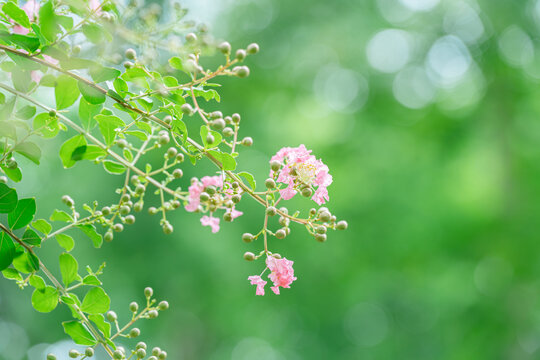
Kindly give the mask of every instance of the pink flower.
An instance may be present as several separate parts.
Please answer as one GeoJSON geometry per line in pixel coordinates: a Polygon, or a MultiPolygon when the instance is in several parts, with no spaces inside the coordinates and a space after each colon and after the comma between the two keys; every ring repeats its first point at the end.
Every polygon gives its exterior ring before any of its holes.
{"type": "Polygon", "coordinates": [[[99,1],[100,0],[89,0],[89,6],[92,11],[96,11],[94,12],[98,15],[101,14],[101,10],[99,9],[101,5],[99,1]]]}
{"type": "MultiPolygon", "coordinates": [[[[279,171],[276,181],[285,184],[287,187],[280,190],[281,197],[286,200],[290,199],[295,196],[299,188],[307,186],[311,188],[316,188],[312,198],[317,204],[321,205],[329,200],[328,193],[326,188],[332,183],[332,177],[329,173],[329,169],[321,160],[317,160],[315,156],[311,155],[311,150],[307,150],[303,144],[296,148],[286,147],[279,150],[271,159],[271,161],[278,160],[284,165],[279,171]]],[[[270,176],[274,177],[274,171],[270,171],[270,176]]]]}
{"type": "Polygon", "coordinates": [[[244,214],[243,213],[243,212],[236,210],[233,208],[231,211],[231,215],[232,219],[234,219],[244,214]]]}
{"type": "Polygon", "coordinates": [[[293,261],[288,260],[285,258],[277,259],[271,256],[266,258],[266,263],[271,272],[268,277],[273,283],[274,286],[270,287],[274,293],[278,295],[280,294],[279,287],[290,288],[290,284],[297,279],[294,275],[293,265],[293,261]]]}
{"type": "Polygon", "coordinates": [[[261,295],[261,296],[265,294],[264,288],[267,283],[267,281],[262,280],[262,278],[260,276],[256,275],[252,276],[249,276],[248,279],[250,281],[251,285],[256,285],[256,295],[261,295]]]}
{"type": "Polygon", "coordinates": [[[219,225],[220,220],[221,219],[210,216],[204,215],[200,220],[202,225],[205,226],[210,226],[212,230],[212,233],[214,233],[218,232],[220,228],[219,225]]]}
{"type": "MultiPolygon", "coordinates": [[[[27,15],[31,23],[32,22],[38,19],[38,17],[39,3],[33,0],[28,0],[21,8],[27,15]]],[[[15,34],[25,35],[29,33],[29,29],[26,28],[16,24],[13,29],[13,30],[15,34]]]]}

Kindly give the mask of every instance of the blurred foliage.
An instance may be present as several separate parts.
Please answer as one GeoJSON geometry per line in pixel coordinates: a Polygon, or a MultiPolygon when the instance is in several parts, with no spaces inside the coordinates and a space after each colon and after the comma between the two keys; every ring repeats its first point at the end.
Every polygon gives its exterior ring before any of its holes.
{"type": "MultiPolygon", "coordinates": [[[[179,231],[167,237],[157,230],[157,220],[145,216],[97,254],[90,244],[79,246],[75,253],[94,267],[105,256],[107,263],[104,281],[117,309],[143,297],[137,290],[152,282],[157,296],[168,299],[172,307],[167,317],[140,327],[150,341],[166,348],[171,359],[530,359],[538,357],[540,341],[540,269],[536,256],[540,248],[535,228],[540,214],[540,184],[539,67],[540,1],[373,0],[311,1],[260,0],[244,1],[188,1],[192,16],[212,23],[211,32],[240,47],[256,40],[263,50],[252,65],[249,80],[225,79],[222,94],[224,112],[242,112],[244,132],[254,137],[255,146],[245,152],[239,167],[254,169],[259,178],[266,177],[268,157],[282,147],[304,143],[327,163],[335,180],[330,189],[332,210],[349,221],[349,232],[335,234],[324,245],[300,231],[273,246],[295,261],[297,281],[279,296],[256,297],[246,278],[260,268],[240,258],[250,245],[243,244],[239,235],[261,220],[248,213],[214,235],[200,226],[198,217],[179,211],[171,221],[179,231]],[[402,31],[380,33],[391,28],[402,31]]],[[[48,325],[70,317],[63,308],[45,316],[16,304],[30,301],[30,292],[22,292],[4,280],[0,284],[0,359],[19,359],[33,345],[32,354],[64,337],[61,328],[48,325]]],[[[24,180],[21,188],[51,206],[37,211],[47,215],[67,188],[78,202],[110,195],[101,191],[119,185],[121,180],[81,162],[64,177],[56,177],[62,166],[56,154],[59,143],[49,142],[40,172],[24,180]]],[[[186,171],[186,176],[205,175],[186,171]]]]}

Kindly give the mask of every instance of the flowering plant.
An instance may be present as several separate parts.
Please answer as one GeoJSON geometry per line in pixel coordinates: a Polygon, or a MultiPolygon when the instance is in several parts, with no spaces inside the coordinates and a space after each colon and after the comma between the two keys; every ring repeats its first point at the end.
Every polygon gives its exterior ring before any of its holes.
{"type": "Polygon", "coordinates": [[[0,270],[5,278],[15,281],[20,288],[33,287],[32,305],[38,312],[51,312],[61,303],[71,310],[72,318],[61,325],[76,344],[87,346],[83,354],[73,349],[68,355],[73,358],[89,358],[99,346],[113,359],[165,359],[167,353],[156,346],[151,352],[143,341],[131,349],[122,348],[116,341],[121,337],[136,338],[141,331],[133,325],[141,319],[153,319],[170,306],[166,301],[156,301],[151,287],[144,290],[145,305],[130,303],[131,321],[121,326],[100,278],[104,271],[104,264],[95,270],[87,266],[83,275],[72,251],[81,236],[88,237],[96,248],[110,241],[128,225],[134,224],[148,197],[156,195],[161,205],[147,208],[151,215],[160,215],[160,227],[168,235],[175,230],[166,215],[178,209],[202,213],[201,224],[218,233],[221,219],[231,221],[243,214],[235,207],[243,198],[251,198],[264,207],[264,223],[259,233],[244,233],[241,238],[248,243],[262,237],[265,246],[257,255],[246,251],[244,258],[251,261],[264,256],[266,267],[261,276],[249,276],[251,283],[257,285],[256,294],[263,295],[266,281],[261,278],[267,268],[275,295],[296,280],[291,261],[267,249],[269,235],[281,239],[289,235],[291,223],[301,224],[319,241],[325,241],[327,229],[346,229],[346,222],[337,220],[325,207],[311,209],[306,217],[277,205],[299,193],[321,205],[329,200],[327,187],[333,182],[327,167],[303,146],[281,149],[270,161],[270,174],[263,191],[257,191],[254,175],[237,169],[240,148],[254,145],[251,137],[240,138],[241,116],[237,114],[225,115],[220,111],[208,111],[201,101],[220,103],[220,95],[211,81],[220,76],[247,77],[250,71],[242,62],[260,50],[256,43],[234,53],[229,42],[217,43],[204,28],[183,21],[185,10],[177,6],[172,8],[173,24],[166,32],[160,25],[163,10],[158,6],[138,7],[133,3],[124,5],[108,0],[29,1],[21,5],[16,0],[3,3],[0,12],[0,51],[2,55],[0,81],[0,213],[5,215],[0,223],[0,270]],[[70,137],[59,148],[60,161],[67,170],[82,161],[91,161],[109,173],[123,177],[122,185],[117,189],[118,199],[102,206],[96,201],[78,206],[71,196],[65,195],[61,200],[67,208],[54,210],[48,219],[36,218],[37,203],[33,197],[21,198],[16,185],[24,175],[20,160],[22,156],[39,166],[42,152],[38,138],[51,139],[64,132],[70,137]],[[214,164],[217,171],[185,184],[182,165],[187,160],[194,165],[205,159],[214,164]],[[59,275],[49,270],[39,248],[54,239],[61,248],[59,275]],[[202,64],[203,54],[221,52],[225,61],[213,71],[202,64]],[[279,215],[280,228],[272,232],[268,225],[268,218],[279,215]],[[151,163],[148,154],[158,152],[164,160],[157,166],[151,163]],[[38,88],[52,96],[39,96],[38,88]],[[166,55],[169,60],[164,64],[160,59],[166,55]]]}

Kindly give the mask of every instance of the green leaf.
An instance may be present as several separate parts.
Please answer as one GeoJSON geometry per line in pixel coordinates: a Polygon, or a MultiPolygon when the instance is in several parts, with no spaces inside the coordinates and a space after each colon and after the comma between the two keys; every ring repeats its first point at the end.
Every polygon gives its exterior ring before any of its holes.
{"type": "Polygon", "coordinates": [[[97,89],[81,81],[78,82],[78,87],[85,100],[91,104],[100,104],[104,103],[106,99],[106,95],[97,89]]]}
{"type": "Polygon", "coordinates": [[[50,221],[54,221],[73,222],[73,218],[67,213],[63,211],[56,209],[55,209],[50,217],[50,221]]]}
{"type": "Polygon", "coordinates": [[[8,268],[2,271],[2,273],[3,277],[9,280],[15,280],[22,281],[23,279],[20,273],[15,269],[11,268],[8,268]]]}
{"type": "Polygon", "coordinates": [[[0,166],[5,174],[13,181],[16,182],[20,182],[22,178],[22,174],[19,168],[11,169],[8,168],[4,166],[0,166]]]}
{"type": "Polygon", "coordinates": [[[31,229],[27,228],[24,233],[21,240],[30,245],[37,246],[41,245],[41,239],[37,234],[36,232],[31,229]]]}
{"type": "Polygon", "coordinates": [[[81,306],[81,310],[86,313],[91,314],[102,314],[108,311],[110,307],[110,299],[103,289],[98,287],[94,287],[88,292],[84,298],[81,306]]]}
{"type": "Polygon", "coordinates": [[[125,172],[126,171],[126,167],[120,163],[109,160],[103,160],[103,165],[106,171],[112,174],[121,174],[125,172]]]}
{"type": "Polygon", "coordinates": [[[36,107],[28,105],[21,108],[17,111],[15,115],[19,118],[23,120],[27,120],[34,116],[36,112],[36,107]]]}
{"type": "Polygon", "coordinates": [[[177,69],[182,71],[184,70],[182,60],[178,57],[176,56],[169,59],[169,64],[172,68],[177,69]]]}
{"type": "Polygon", "coordinates": [[[104,157],[108,154],[105,150],[100,147],[96,145],[87,145],[84,154],[82,155],[82,159],[89,160],[94,160],[100,157],[104,157]]]}
{"type": "Polygon", "coordinates": [[[39,147],[34,143],[28,141],[17,144],[14,148],[14,151],[24,156],[30,160],[38,165],[39,165],[41,156],[41,151],[39,147]]]}
{"type": "Polygon", "coordinates": [[[101,281],[94,275],[88,275],[83,278],[83,283],[86,285],[98,286],[102,285],[101,281]]]}
{"type": "Polygon", "coordinates": [[[44,289],[40,290],[37,289],[33,292],[31,301],[34,308],[39,312],[46,313],[50,312],[54,310],[58,304],[59,299],[59,295],[58,290],[51,286],[46,286],[44,289]]]}
{"type": "Polygon", "coordinates": [[[9,235],[4,232],[0,232],[0,271],[6,269],[12,263],[15,256],[15,247],[13,242],[9,235]]]}
{"type": "Polygon", "coordinates": [[[93,322],[106,338],[109,338],[111,335],[111,326],[109,323],[105,321],[105,319],[103,315],[99,314],[100,315],[90,315],[89,314],[88,319],[93,322]]]}
{"type": "Polygon", "coordinates": [[[53,42],[56,38],[56,36],[61,30],[58,25],[56,16],[51,0],[42,5],[39,10],[39,22],[41,30],[41,34],[50,42],[53,42]]]}
{"type": "Polygon", "coordinates": [[[40,45],[40,41],[37,37],[33,36],[16,34],[9,33],[9,32],[0,30],[0,39],[4,41],[21,47],[30,52],[33,52],[38,49],[40,45]]]}
{"type": "Polygon", "coordinates": [[[35,271],[39,270],[39,261],[36,256],[30,253],[25,252],[19,254],[14,257],[13,262],[13,266],[19,271],[23,273],[31,273],[35,271]]]}
{"type": "Polygon", "coordinates": [[[6,184],[0,183],[0,213],[9,213],[15,209],[18,201],[18,197],[15,189],[10,188],[6,184]]]}
{"type": "Polygon", "coordinates": [[[223,169],[227,171],[228,170],[232,171],[236,169],[236,161],[230,154],[223,152],[221,154],[221,160],[223,167],[223,169]]]}
{"type": "Polygon", "coordinates": [[[93,80],[97,83],[98,83],[111,80],[118,78],[121,74],[119,70],[112,68],[98,65],[94,67],[90,68],[89,72],[93,80]]]}
{"type": "Polygon", "coordinates": [[[29,279],[29,281],[30,285],[34,287],[37,290],[44,291],[46,287],[45,280],[44,282],[43,278],[35,274],[32,274],[29,279]]]}
{"type": "Polygon", "coordinates": [[[88,23],[82,26],[82,30],[84,34],[88,39],[90,41],[95,44],[103,43],[104,37],[105,37],[105,33],[104,29],[100,25],[91,23],[88,23]]]}
{"type": "Polygon", "coordinates": [[[58,234],[55,236],[59,245],[63,248],[68,252],[70,252],[74,247],[74,241],[72,237],[68,235],[64,234],[58,234]]]}
{"type": "Polygon", "coordinates": [[[67,287],[74,281],[77,279],[78,273],[78,263],[72,255],[67,253],[64,253],[59,256],[60,269],[64,285],[67,287]]]}
{"type": "Polygon", "coordinates": [[[62,323],[65,333],[70,336],[75,343],[80,345],[91,346],[97,344],[97,342],[93,335],[88,331],[84,325],[77,321],[70,321],[62,323]]]}
{"type": "Polygon", "coordinates": [[[222,137],[218,132],[214,131],[208,129],[206,125],[202,125],[200,131],[201,138],[203,143],[205,146],[205,148],[212,148],[217,146],[221,143],[222,137]],[[214,141],[210,143],[207,142],[207,135],[210,134],[214,137],[214,141]]]}
{"type": "Polygon", "coordinates": [[[64,109],[72,105],[79,97],[80,93],[77,80],[76,80],[69,76],[65,75],[60,75],[57,79],[56,83],[55,92],[55,97],[57,109],[60,110],[64,109]]]}
{"type": "Polygon", "coordinates": [[[60,157],[62,161],[64,168],[69,168],[75,165],[76,161],[72,157],[72,155],[77,148],[81,146],[86,145],[86,140],[82,134],[73,137],[65,142],[60,149],[60,157]]]}
{"type": "Polygon", "coordinates": [[[95,117],[95,119],[98,123],[100,130],[107,145],[112,145],[115,139],[116,135],[116,129],[125,127],[125,123],[119,118],[115,116],[109,115],[104,115],[100,114],[95,117]]]}
{"type": "Polygon", "coordinates": [[[11,2],[6,2],[2,8],[2,11],[6,14],[12,19],[19,24],[26,28],[30,28],[30,21],[27,15],[24,10],[20,9],[15,3],[11,2]]]}
{"type": "Polygon", "coordinates": [[[77,228],[78,228],[86,235],[91,239],[95,248],[100,248],[103,242],[102,237],[103,236],[98,233],[97,232],[95,226],[90,224],[87,224],[83,225],[78,225],[77,228]]]}
{"type": "Polygon", "coordinates": [[[33,218],[35,214],[36,210],[36,204],[34,198],[27,198],[19,200],[16,207],[13,211],[8,214],[8,222],[11,228],[11,229],[15,230],[23,227],[29,224],[33,218]]]}
{"type": "Polygon", "coordinates": [[[55,137],[58,133],[60,129],[57,117],[50,117],[48,113],[41,113],[36,116],[33,121],[33,126],[34,130],[38,132],[45,138],[50,138],[55,137]]]}
{"type": "Polygon", "coordinates": [[[79,117],[84,128],[87,130],[93,129],[97,124],[97,123],[94,119],[95,116],[99,114],[103,106],[99,104],[98,105],[92,104],[82,97],[79,103],[79,117]]]}
{"type": "MultiPolygon", "coordinates": [[[[19,70],[37,70],[41,69],[41,65],[31,60],[24,56],[11,53],[7,53],[8,57],[12,59],[18,66],[19,70]]],[[[13,72],[14,68],[9,71],[13,72]]]]}
{"type": "Polygon", "coordinates": [[[30,71],[23,70],[22,67],[17,67],[19,68],[14,69],[11,74],[11,78],[14,88],[19,91],[23,93],[28,93],[32,86],[36,84],[32,81],[30,71]]]}
{"type": "Polygon", "coordinates": [[[38,219],[38,220],[33,221],[31,225],[37,230],[42,233],[46,235],[48,235],[52,229],[52,226],[46,220],[42,219],[38,219]]]}
{"type": "Polygon", "coordinates": [[[256,182],[253,175],[248,172],[240,172],[236,174],[244,178],[248,183],[252,189],[253,190],[255,191],[256,186],[256,182]]]}

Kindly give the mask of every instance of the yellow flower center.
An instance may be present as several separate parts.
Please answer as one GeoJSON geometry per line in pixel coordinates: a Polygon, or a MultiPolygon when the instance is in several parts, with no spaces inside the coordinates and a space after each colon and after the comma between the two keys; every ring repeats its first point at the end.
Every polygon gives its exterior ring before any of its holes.
{"type": "Polygon", "coordinates": [[[307,185],[312,185],[315,179],[316,175],[316,169],[315,165],[307,163],[301,163],[296,165],[297,178],[299,181],[307,185]]]}

